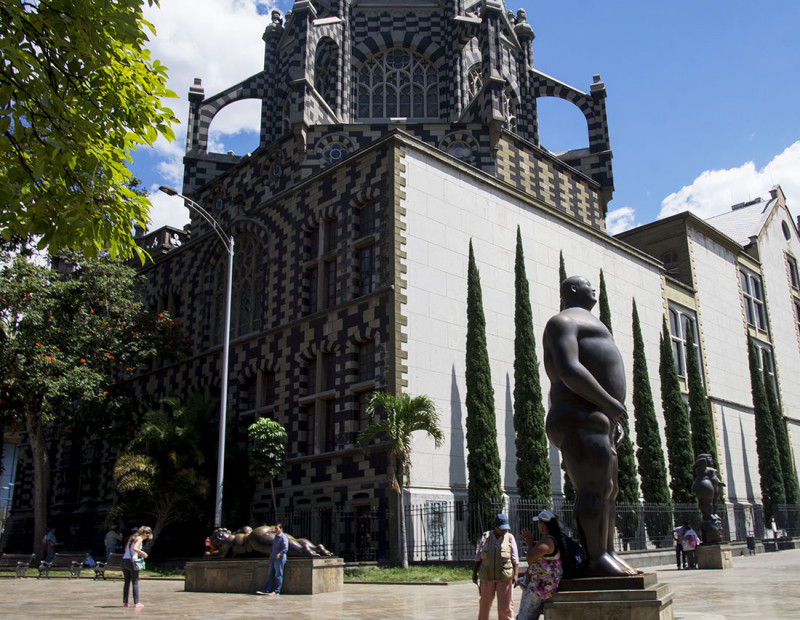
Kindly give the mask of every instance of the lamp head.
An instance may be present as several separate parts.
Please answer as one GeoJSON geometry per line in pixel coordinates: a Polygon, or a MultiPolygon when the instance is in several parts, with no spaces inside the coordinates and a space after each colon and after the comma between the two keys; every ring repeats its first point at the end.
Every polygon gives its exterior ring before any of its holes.
{"type": "Polygon", "coordinates": [[[159,187],[159,191],[163,192],[169,196],[175,196],[179,194],[177,190],[173,188],[168,186],[163,185],[159,187]]]}

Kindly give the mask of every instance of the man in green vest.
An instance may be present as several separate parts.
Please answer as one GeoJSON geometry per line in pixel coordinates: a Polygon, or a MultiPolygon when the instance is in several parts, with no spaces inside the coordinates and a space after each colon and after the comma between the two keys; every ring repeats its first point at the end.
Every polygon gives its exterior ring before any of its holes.
{"type": "Polygon", "coordinates": [[[479,620],[488,620],[492,604],[496,593],[498,602],[498,620],[513,620],[513,585],[518,578],[519,556],[516,540],[510,532],[509,520],[505,514],[498,514],[494,521],[493,530],[484,533],[478,545],[473,572],[473,582],[478,584],[480,596],[479,620]]]}

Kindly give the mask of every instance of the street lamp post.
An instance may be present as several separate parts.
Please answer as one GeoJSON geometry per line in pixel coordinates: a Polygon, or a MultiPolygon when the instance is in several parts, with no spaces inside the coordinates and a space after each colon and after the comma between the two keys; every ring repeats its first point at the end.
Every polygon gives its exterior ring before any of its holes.
{"type": "Polygon", "coordinates": [[[234,236],[226,236],[222,228],[206,209],[194,201],[168,186],[160,186],[159,190],[170,196],[177,196],[183,199],[187,208],[195,211],[210,225],[225,248],[228,255],[228,264],[226,290],[225,313],[223,335],[220,408],[219,417],[218,461],[215,506],[214,527],[221,527],[224,469],[228,379],[229,365],[230,331],[234,250],[234,236]]]}

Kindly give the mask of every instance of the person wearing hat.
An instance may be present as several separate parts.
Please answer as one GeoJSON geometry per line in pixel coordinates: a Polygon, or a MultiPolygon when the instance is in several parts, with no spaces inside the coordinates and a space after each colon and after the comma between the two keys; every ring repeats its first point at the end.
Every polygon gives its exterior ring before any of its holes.
{"type": "Polygon", "coordinates": [[[518,576],[519,558],[517,543],[511,532],[507,516],[501,513],[495,517],[493,529],[483,534],[478,545],[473,571],[473,582],[478,584],[480,595],[479,620],[488,620],[496,592],[498,604],[498,620],[511,620],[513,616],[513,585],[518,576]]]}
{"type": "Polygon", "coordinates": [[[524,588],[517,620],[538,620],[543,611],[544,601],[552,597],[557,590],[563,575],[563,566],[562,559],[565,555],[559,522],[557,516],[549,510],[544,510],[532,519],[537,526],[540,536],[538,543],[534,540],[533,534],[526,528],[522,529],[521,535],[528,548],[526,558],[528,565],[523,584],[524,588]]]}

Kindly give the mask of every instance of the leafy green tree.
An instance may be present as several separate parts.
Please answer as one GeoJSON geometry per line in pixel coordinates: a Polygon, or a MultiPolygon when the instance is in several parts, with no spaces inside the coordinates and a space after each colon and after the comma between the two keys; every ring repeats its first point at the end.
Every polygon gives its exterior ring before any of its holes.
{"type": "MultiPolygon", "coordinates": [[[[638,468],[641,479],[642,496],[645,502],[657,504],[667,504],[670,500],[663,449],[656,416],[645,355],[644,346],[637,306],[634,298],[632,306],[633,350],[633,384],[632,397],[636,435],[638,447],[637,452],[638,468]]],[[[671,529],[671,519],[667,514],[646,513],[645,524],[651,540],[658,546],[671,529]]]]}
{"type": "MultiPolygon", "coordinates": [[[[172,140],[174,115],[160,100],[176,95],[166,88],[167,70],[158,60],[152,60],[145,46],[154,27],[142,17],[143,0],[51,0],[0,2],[0,156],[0,233],[4,238],[37,236],[38,246],[56,252],[70,247],[89,257],[107,249],[112,257],[142,254],[129,233],[135,224],[146,225],[150,201],[126,186],[132,174],[125,168],[137,146],[154,144],[159,135],[172,140]]],[[[146,0],[150,7],[159,0],[146,0]]]]}
{"type": "Polygon", "coordinates": [[[145,308],[140,297],[141,280],[130,267],[107,260],[73,258],[64,265],[71,265],[71,271],[65,274],[37,265],[19,256],[4,268],[0,282],[0,399],[6,420],[25,428],[32,450],[34,511],[34,549],[40,554],[47,518],[47,502],[50,486],[50,458],[45,435],[51,423],[65,434],[76,428],[90,428],[96,432],[108,431],[121,418],[130,414],[131,404],[125,379],[136,375],[137,371],[156,357],[173,358],[185,350],[186,340],[180,336],[178,325],[167,316],[154,314],[145,308]]]}
{"type": "Polygon", "coordinates": [[[539,364],[535,348],[536,344],[533,327],[533,316],[530,302],[529,285],[525,269],[521,233],[518,226],[515,271],[515,311],[514,424],[516,433],[517,477],[517,487],[521,498],[549,502],[552,497],[547,436],[545,432],[545,415],[539,373],[539,364]]]}
{"type": "Polygon", "coordinates": [[[754,412],[756,436],[756,443],[762,500],[764,508],[764,516],[768,519],[772,516],[778,516],[777,506],[786,503],[783,478],[773,424],[773,418],[771,414],[759,364],[758,352],[752,338],[748,337],[748,354],[754,412]]]}
{"type": "Polygon", "coordinates": [[[284,470],[287,456],[286,446],[288,437],[285,429],[279,422],[266,418],[261,418],[249,427],[248,432],[251,442],[248,449],[248,453],[251,475],[255,478],[269,481],[272,496],[273,508],[277,515],[277,506],[273,482],[275,477],[284,470]]]}
{"type": "MultiPolygon", "coordinates": [[[[565,262],[562,249],[559,254],[559,279],[557,291],[558,289],[560,292],[560,286],[562,282],[567,279],[567,271],[565,266],[565,262]]],[[[560,305],[560,311],[564,311],[564,302],[561,298],[560,305]]]]}
{"type": "Polygon", "coordinates": [[[472,244],[470,240],[468,272],[466,358],[465,380],[466,384],[466,429],[468,481],[468,501],[471,507],[468,518],[468,531],[471,539],[476,541],[492,515],[492,501],[500,498],[502,494],[494,399],[486,337],[480,278],[474,255],[472,244]]]}
{"type": "Polygon", "coordinates": [[[367,415],[370,422],[358,435],[358,443],[364,448],[365,452],[369,452],[371,440],[377,436],[384,436],[389,442],[387,476],[390,486],[397,493],[397,509],[401,543],[400,548],[400,563],[402,568],[408,568],[407,540],[405,514],[403,503],[403,487],[408,484],[411,466],[411,445],[413,433],[419,431],[424,432],[433,439],[437,449],[443,445],[445,437],[439,425],[439,417],[435,406],[431,399],[426,396],[412,397],[406,394],[394,395],[383,392],[376,392],[372,396],[367,407],[367,415]]]}
{"type": "Polygon", "coordinates": [[[208,451],[207,430],[215,409],[213,401],[206,400],[201,394],[193,394],[185,405],[174,398],[163,399],[160,408],[146,412],[137,433],[116,461],[112,472],[117,494],[115,504],[110,515],[112,519],[124,519],[134,515],[143,520],[153,518],[153,542],[157,540],[164,528],[176,523],[182,523],[203,513],[202,507],[209,499],[211,486],[203,471],[208,451]]]}
{"type": "Polygon", "coordinates": [[[713,459],[715,468],[719,468],[711,416],[708,402],[700,371],[699,363],[697,357],[694,353],[694,337],[692,329],[687,329],[686,345],[687,355],[687,380],[689,392],[690,423],[693,452],[696,457],[702,454],[710,454],[713,459]]]}
{"type": "Polygon", "coordinates": [[[665,420],[665,433],[669,463],[671,496],[674,503],[681,504],[693,503],[695,498],[691,491],[693,483],[693,464],[695,459],[692,448],[690,427],[685,405],[682,397],[671,344],[671,339],[666,320],[664,317],[660,342],[660,358],[659,371],[661,382],[662,407],[665,420]]]}

